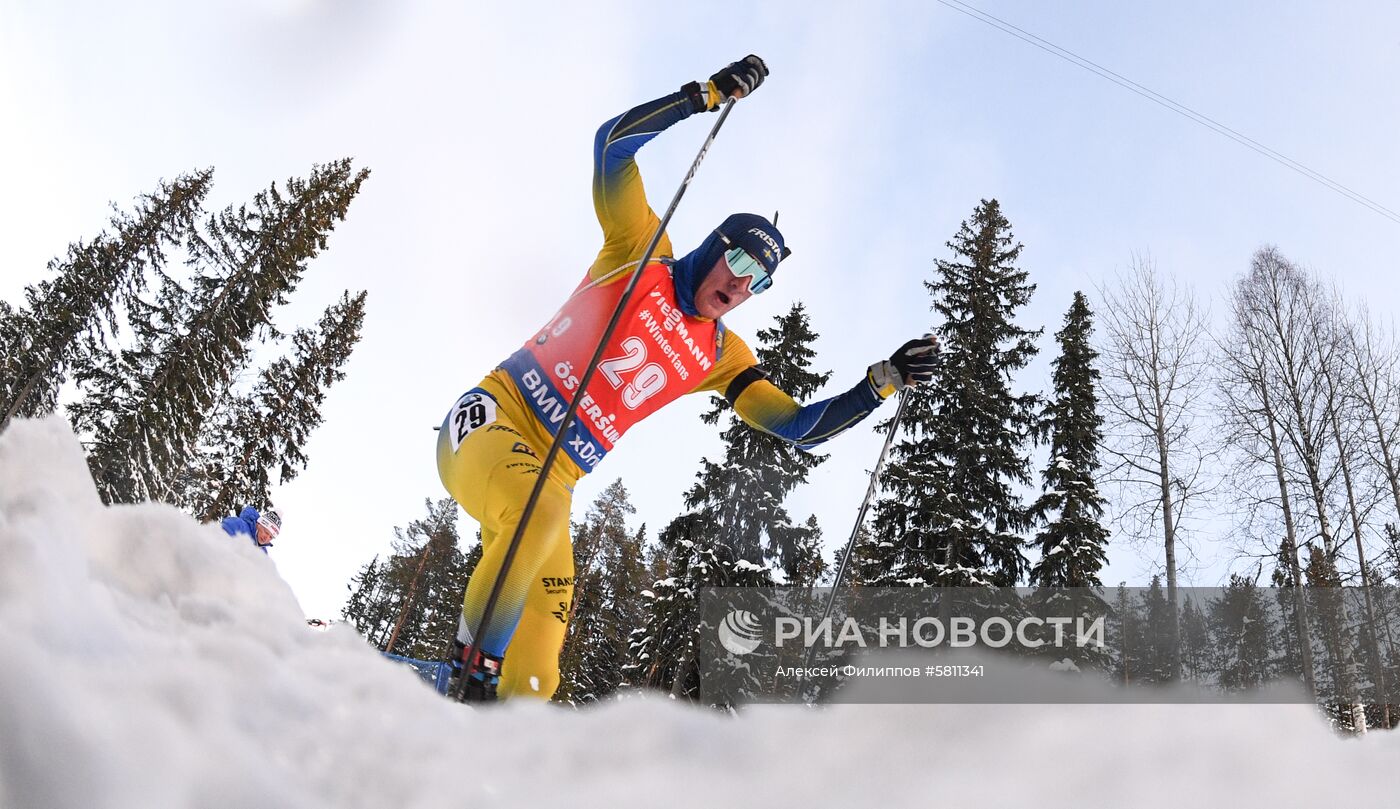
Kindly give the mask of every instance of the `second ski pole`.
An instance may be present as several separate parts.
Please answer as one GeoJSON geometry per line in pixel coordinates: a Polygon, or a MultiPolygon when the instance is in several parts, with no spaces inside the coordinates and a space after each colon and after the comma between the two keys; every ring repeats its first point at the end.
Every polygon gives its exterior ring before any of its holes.
{"type": "MultiPolygon", "coordinates": [[[[822,626],[831,615],[841,585],[871,502],[878,488],[878,482],[894,438],[898,431],[910,394],[907,388],[899,394],[899,402],[895,413],[891,421],[880,453],[869,480],[867,491],[861,504],[849,538],[841,557],[821,619],[816,626],[822,626]]],[[[812,654],[814,647],[809,646],[804,657],[804,669],[811,667],[812,654]]],[[[801,692],[799,687],[798,692],[799,697],[801,692]]]]}

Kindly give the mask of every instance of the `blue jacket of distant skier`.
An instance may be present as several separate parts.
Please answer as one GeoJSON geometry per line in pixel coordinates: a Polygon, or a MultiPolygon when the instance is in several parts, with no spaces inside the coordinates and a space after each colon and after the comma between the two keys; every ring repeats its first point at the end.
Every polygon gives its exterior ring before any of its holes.
{"type": "Polygon", "coordinates": [[[253,506],[246,506],[238,516],[224,518],[221,522],[222,529],[231,536],[245,535],[266,554],[267,546],[257,544],[257,523],[261,513],[253,506]]]}

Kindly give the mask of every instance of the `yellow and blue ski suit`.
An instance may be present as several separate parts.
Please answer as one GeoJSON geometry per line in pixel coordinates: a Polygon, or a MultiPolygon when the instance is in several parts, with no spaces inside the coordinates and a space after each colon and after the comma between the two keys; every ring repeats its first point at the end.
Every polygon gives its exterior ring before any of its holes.
{"type": "MultiPolygon", "coordinates": [[[[558,660],[572,604],[574,568],[569,531],[572,490],[629,426],[683,393],[708,391],[723,394],[747,424],[806,448],[823,442],[870,414],[894,389],[877,390],[868,377],[838,396],[803,407],[766,379],[750,347],[721,323],[697,315],[691,296],[725,249],[716,232],[688,255],[674,260],[670,237],[662,234],[654,263],[639,269],[639,261],[660,220],[647,201],[634,154],[658,133],[696,112],[694,97],[683,90],[639,106],[601,125],[594,143],[593,201],[605,242],[583,281],[558,313],[520,349],[454,403],[438,433],[437,464],[445,488],[482,527],[483,555],[465,591],[460,640],[503,660],[498,695],[550,698],[559,684],[558,660]],[[476,627],[546,452],[630,273],[643,272],[622,324],[613,337],[553,467],[506,578],[491,623],[480,640],[466,637],[476,627]]],[[[702,90],[704,102],[713,111],[722,100],[712,84],[702,90]]]]}

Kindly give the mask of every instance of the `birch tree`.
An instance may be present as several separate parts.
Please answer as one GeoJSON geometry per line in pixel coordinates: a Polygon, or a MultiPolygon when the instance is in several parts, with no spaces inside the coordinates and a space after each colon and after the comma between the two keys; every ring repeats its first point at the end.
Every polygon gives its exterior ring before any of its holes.
{"type": "MultiPolygon", "coordinates": [[[[1284,571],[1283,582],[1301,588],[1304,580],[1299,558],[1298,526],[1290,490],[1290,474],[1284,463],[1283,416],[1276,403],[1263,336],[1254,323],[1253,311],[1247,299],[1236,290],[1231,299],[1231,320],[1221,343],[1221,412],[1224,444],[1232,450],[1233,465],[1231,477],[1235,493],[1246,498],[1247,521],[1252,524],[1260,516],[1273,520],[1269,507],[1277,508],[1277,523],[1269,522],[1269,528],[1282,530],[1282,545],[1275,550],[1271,543],[1270,550],[1284,571]]],[[[1302,673],[1309,693],[1316,693],[1313,660],[1308,642],[1310,622],[1305,599],[1292,599],[1296,628],[1302,673]]]]}
{"type": "MultiPolygon", "coordinates": [[[[1178,551],[1184,544],[1183,519],[1212,488],[1206,471],[1215,453],[1207,445],[1203,430],[1205,409],[1209,403],[1211,359],[1206,314],[1191,292],[1160,274],[1150,258],[1136,257],[1128,272],[1100,292],[1104,345],[1102,349],[1103,405],[1106,427],[1104,448],[1111,463],[1105,476],[1120,488],[1117,517],[1122,533],[1143,542],[1160,541],[1164,555],[1167,601],[1174,615],[1178,600],[1178,551]]],[[[1175,619],[1171,620],[1173,642],[1180,642],[1175,619]]]]}

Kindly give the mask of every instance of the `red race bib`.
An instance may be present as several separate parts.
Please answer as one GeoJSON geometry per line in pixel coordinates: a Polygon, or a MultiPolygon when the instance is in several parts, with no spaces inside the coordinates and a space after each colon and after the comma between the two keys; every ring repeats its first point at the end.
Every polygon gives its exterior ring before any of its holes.
{"type": "MultiPolygon", "coordinates": [[[[602,356],[598,369],[583,396],[575,419],[566,436],[563,448],[585,472],[592,470],[628,429],[666,404],[698,387],[717,361],[719,324],[686,316],[679,307],[669,266],[656,262],[643,269],[631,299],[602,356]]],[[[542,424],[555,436],[588,364],[627,284],[625,280],[598,287],[586,280],[543,329],[502,364],[542,424]]]]}

